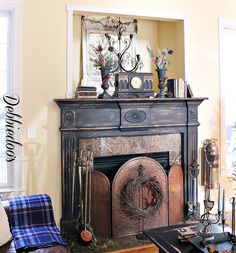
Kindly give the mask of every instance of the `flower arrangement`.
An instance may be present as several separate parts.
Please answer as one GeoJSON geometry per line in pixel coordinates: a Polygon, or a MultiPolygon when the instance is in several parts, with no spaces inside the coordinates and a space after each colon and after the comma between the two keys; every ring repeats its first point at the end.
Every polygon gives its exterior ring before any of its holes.
{"type": "Polygon", "coordinates": [[[116,63],[115,57],[113,51],[114,53],[114,48],[111,46],[110,46],[106,48],[105,46],[99,45],[96,47],[92,45],[90,45],[92,50],[90,52],[90,59],[93,63],[94,67],[112,67],[117,64],[116,63]]]}
{"type": "Polygon", "coordinates": [[[168,53],[169,55],[173,54],[173,50],[166,48],[162,50],[157,47],[157,53],[156,57],[152,51],[149,46],[146,46],[146,48],[151,58],[153,63],[156,65],[157,69],[159,69],[166,70],[167,66],[169,63],[169,61],[167,57],[168,53]]]}

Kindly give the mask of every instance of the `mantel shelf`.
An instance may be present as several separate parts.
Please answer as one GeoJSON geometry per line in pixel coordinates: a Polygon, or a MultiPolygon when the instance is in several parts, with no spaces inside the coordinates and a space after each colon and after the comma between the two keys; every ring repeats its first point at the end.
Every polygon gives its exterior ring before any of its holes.
{"type": "Polygon", "coordinates": [[[177,128],[182,128],[199,125],[198,118],[198,107],[206,98],[171,98],[163,99],[155,98],[151,99],[147,98],[133,98],[131,99],[89,99],[85,100],[71,99],[56,99],[54,100],[61,110],[61,123],[60,130],[75,131],[80,131],[78,135],[86,136],[86,132],[88,133],[87,137],[91,137],[95,135],[100,136],[116,136],[120,135],[120,132],[132,134],[139,135],[143,131],[150,134],[155,134],[162,133],[167,131],[171,133],[176,132],[183,132],[184,130],[180,130],[177,128]]]}
{"type": "Polygon", "coordinates": [[[191,101],[203,101],[209,99],[206,97],[194,97],[192,98],[121,98],[103,99],[76,99],[72,98],[56,99],[53,100],[57,103],[65,102],[69,103],[80,102],[84,103],[85,102],[92,102],[90,103],[99,102],[103,103],[118,102],[160,102],[164,103],[179,102],[177,101],[181,102],[186,101],[186,102],[191,101]]]}

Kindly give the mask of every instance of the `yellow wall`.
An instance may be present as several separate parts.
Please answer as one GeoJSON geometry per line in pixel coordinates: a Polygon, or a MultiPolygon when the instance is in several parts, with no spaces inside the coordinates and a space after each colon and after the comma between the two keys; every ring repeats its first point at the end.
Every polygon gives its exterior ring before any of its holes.
{"type": "Polygon", "coordinates": [[[47,193],[51,196],[55,210],[55,217],[58,223],[61,215],[61,210],[60,203],[61,199],[60,174],[60,134],[58,130],[59,122],[59,112],[57,107],[53,100],[54,98],[65,97],[66,77],[66,13],[65,2],[59,1],[37,1],[26,0],[23,4],[23,56],[22,105],[23,128],[22,128],[24,152],[23,163],[23,169],[24,189],[29,193],[47,193]],[[36,138],[32,140],[26,139],[26,127],[30,125],[36,126],[36,138]]]}
{"type": "Polygon", "coordinates": [[[148,1],[138,0],[132,1],[116,0],[111,1],[79,0],[24,0],[23,5],[23,54],[22,97],[23,132],[24,156],[23,162],[24,180],[24,186],[28,193],[48,193],[52,198],[57,222],[59,221],[61,214],[60,160],[60,133],[58,129],[59,125],[59,110],[53,100],[55,98],[64,98],[66,90],[66,28],[67,22],[66,4],[75,4],[93,7],[126,9],[133,13],[140,12],[147,16],[151,13],[164,13],[175,16],[187,17],[188,29],[188,63],[189,73],[188,80],[191,85],[195,96],[204,97],[209,97],[208,101],[203,102],[199,109],[199,120],[201,124],[199,128],[199,145],[203,139],[211,137],[219,138],[219,68],[218,35],[218,17],[236,18],[236,2],[232,0],[225,1],[205,0],[196,1],[188,0],[152,0],[148,1]],[[27,139],[26,128],[30,125],[36,126],[36,138],[32,140],[27,139]]]}

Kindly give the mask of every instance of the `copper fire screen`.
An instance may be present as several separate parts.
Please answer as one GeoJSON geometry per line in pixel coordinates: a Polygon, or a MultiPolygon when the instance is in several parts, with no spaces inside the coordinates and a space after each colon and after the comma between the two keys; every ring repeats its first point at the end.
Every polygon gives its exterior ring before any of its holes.
{"type": "Polygon", "coordinates": [[[93,171],[92,176],[92,225],[96,235],[108,237],[117,237],[141,233],[143,230],[176,224],[183,219],[183,172],[181,166],[174,164],[170,169],[168,179],[166,173],[162,166],[156,161],[147,157],[137,157],[130,160],[123,164],[117,172],[113,181],[111,190],[109,181],[105,175],[97,171],[93,171]]]}
{"type": "Polygon", "coordinates": [[[126,162],[118,171],[113,181],[112,190],[112,221],[113,235],[114,237],[127,235],[136,234],[146,229],[168,225],[168,203],[167,180],[166,174],[163,168],[159,163],[152,159],[147,157],[137,157],[139,158],[134,158],[126,162]]]}

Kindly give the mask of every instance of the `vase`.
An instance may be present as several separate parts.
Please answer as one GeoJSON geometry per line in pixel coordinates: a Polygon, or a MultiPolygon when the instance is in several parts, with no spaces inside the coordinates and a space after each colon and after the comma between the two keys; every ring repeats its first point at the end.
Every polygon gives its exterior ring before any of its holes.
{"type": "Polygon", "coordinates": [[[103,90],[103,93],[99,95],[99,98],[108,99],[112,97],[108,94],[108,92],[107,91],[109,87],[110,79],[110,74],[111,68],[109,67],[100,67],[101,75],[102,82],[101,86],[103,90]]]}
{"type": "Polygon", "coordinates": [[[159,92],[158,97],[163,98],[165,98],[165,93],[164,93],[166,78],[167,80],[166,73],[166,69],[156,69],[158,77],[159,82],[158,86],[160,90],[160,94],[159,92]]]}

